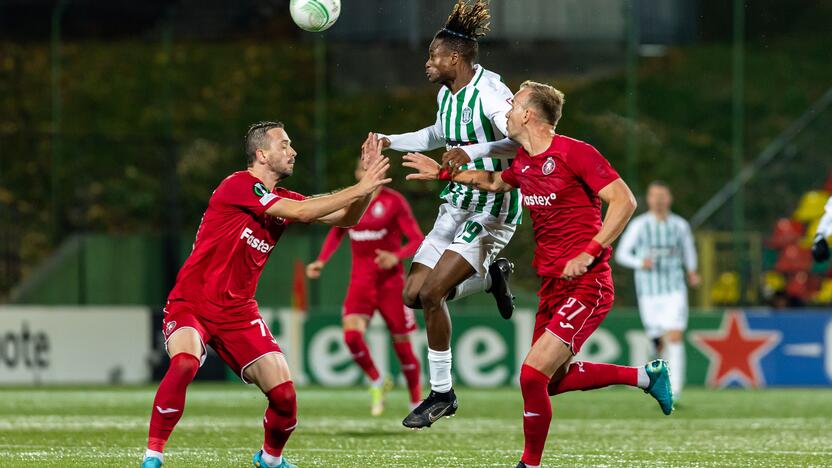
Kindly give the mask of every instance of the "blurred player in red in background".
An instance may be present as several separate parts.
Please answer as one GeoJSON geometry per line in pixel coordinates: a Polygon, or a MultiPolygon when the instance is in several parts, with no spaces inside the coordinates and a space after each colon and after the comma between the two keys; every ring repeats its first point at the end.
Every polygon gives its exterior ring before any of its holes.
{"type": "Polygon", "coordinates": [[[307,199],[302,195],[277,186],[278,182],[291,175],[297,154],[280,122],[262,122],[249,127],[245,141],[248,169],[230,174],[213,192],[197,232],[192,252],[180,270],[166,307],[163,328],[170,364],[158,388],[151,411],[148,446],[141,468],[158,468],[163,464],[163,448],[183,413],[187,386],[194,378],[206,354],[206,344],[211,346],[245,383],[255,383],[267,397],[268,403],[263,421],[265,433],[263,449],[254,454],[253,462],[256,467],[275,468],[294,468],[282,456],[283,447],[297,424],[296,397],[288,365],[277,343],[260,314],[254,297],[259,277],[267,260],[288,224],[318,222],[343,226],[353,225],[360,219],[377,189],[391,180],[385,176],[390,162],[380,156],[380,145],[373,135],[362,145],[362,157],[366,170],[364,177],[355,185],[331,194],[307,199]]]}
{"type": "Polygon", "coordinates": [[[405,156],[405,165],[420,171],[406,177],[415,180],[449,179],[487,191],[504,192],[519,187],[532,218],[536,244],[533,264],[541,278],[540,301],[535,323],[532,346],[521,368],[520,383],[524,404],[523,421],[525,448],[518,468],[539,467],[552,416],[550,396],[576,390],[590,390],[618,384],[640,387],[656,399],[665,414],[671,414],[673,403],[666,362],[654,360],[641,368],[589,362],[571,362],[585,341],[598,327],[612,307],[614,292],[610,266],[611,244],[619,236],[636,208],[635,200],[630,190],[605,158],[590,144],[554,133],[561,115],[564,96],[561,92],[546,84],[525,82],[514,96],[511,109],[507,114],[508,137],[521,145],[513,164],[502,172],[466,170],[453,174],[425,155],[411,153],[405,156]],[[602,224],[601,200],[609,204],[602,224]]]}
{"type": "MultiPolygon", "coordinates": [[[[344,339],[355,361],[362,369],[371,382],[371,415],[377,416],[382,414],[384,407],[384,396],[392,385],[391,381],[380,374],[374,363],[364,338],[368,323],[377,309],[390,329],[394,348],[409,388],[411,409],[421,402],[420,365],[411,345],[410,333],[417,329],[413,311],[404,305],[403,296],[404,281],[402,260],[412,257],[424,237],[408,203],[400,193],[386,187],[379,187],[374,193],[371,203],[358,223],[350,228],[333,227],[327,235],[317,260],[307,265],[306,271],[308,278],[317,279],[326,263],[334,253],[345,235],[349,235],[352,254],[352,266],[349,286],[342,309],[343,319],[344,339]],[[407,243],[402,244],[402,236],[407,237],[407,243]]],[[[359,163],[355,173],[356,179],[361,181],[365,172],[359,163]]]]}

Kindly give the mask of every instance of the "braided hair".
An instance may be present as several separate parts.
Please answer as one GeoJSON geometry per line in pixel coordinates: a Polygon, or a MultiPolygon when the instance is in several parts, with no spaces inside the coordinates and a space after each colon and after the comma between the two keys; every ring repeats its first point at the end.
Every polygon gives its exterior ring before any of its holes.
{"type": "Polygon", "coordinates": [[[475,62],[478,52],[478,39],[484,36],[489,31],[490,17],[488,0],[457,0],[443,28],[435,34],[434,39],[441,39],[449,49],[457,52],[465,59],[471,63],[475,62]]]}

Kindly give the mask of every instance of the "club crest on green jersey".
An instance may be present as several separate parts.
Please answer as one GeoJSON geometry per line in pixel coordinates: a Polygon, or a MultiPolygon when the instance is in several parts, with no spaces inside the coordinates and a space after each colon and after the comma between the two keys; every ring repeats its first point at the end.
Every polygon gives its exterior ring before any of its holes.
{"type": "Polygon", "coordinates": [[[543,174],[548,175],[555,171],[556,164],[552,157],[549,157],[543,164],[541,169],[543,174]]]}
{"type": "Polygon", "coordinates": [[[466,124],[470,123],[473,119],[473,112],[472,108],[468,107],[465,107],[462,111],[461,118],[461,122],[462,124],[466,124]]]}

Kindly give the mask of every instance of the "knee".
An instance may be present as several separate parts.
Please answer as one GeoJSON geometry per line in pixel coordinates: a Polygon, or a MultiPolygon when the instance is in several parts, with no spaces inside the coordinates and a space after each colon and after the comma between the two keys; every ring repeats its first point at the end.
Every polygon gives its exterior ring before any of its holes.
{"type": "Polygon", "coordinates": [[[297,406],[296,393],[292,381],[287,381],[278,385],[265,394],[269,402],[269,407],[278,414],[283,417],[291,419],[295,419],[297,414],[297,406]]]}
{"type": "Polygon", "coordinates": [[[200,359],[189,353],[180,353],[175,355],[171,358],[168,373],[193,379],[198,371],[200,363],[200,359]]]}
{"type": "Polygon", "coordinates": [[[422,305],[419,299],[419,291],[412,288],[406,287],[403,293],[403,301],[406,306],[412,309],[421,309],[422,305]]]}
{"type": "Polygon", "coordinates": [[[418,296],[422,306],[425,310],[430,309],[434,309],[440,307],[445,293],[438,287],[428,286],[421,289],[418,296]]]}
{"type": "Polygon", "coordinates": [[[529,364],[525,364],[521,367],[520,380],[520,387],[525,391],[533,387],[542,385],[543,387],[547,386],[551,379],[542,372],[529,364]]]}
{"type": "Polygon", "coordinates": [[[353,329],[344,330],[344,341],[348,348],[353,349],[359,346],[363,340],[363,333],[357,330],[353,329]]]}

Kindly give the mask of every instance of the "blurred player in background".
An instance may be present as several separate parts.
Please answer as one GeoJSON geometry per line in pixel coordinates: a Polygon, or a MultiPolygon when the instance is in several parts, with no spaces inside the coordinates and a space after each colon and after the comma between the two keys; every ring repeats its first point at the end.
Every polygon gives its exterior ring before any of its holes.
{"type": "Polygon", "coordinates": [[[828,260],[830,257],[830,251],[828,243],[828,239],[832,234],[832,197],[830,197],[825,206],[825,212],[819,222],[815,236],[813,240],[812,251],[813,258],[818,262],[822,262],[828,260]]]}
{"type": "Polygon", "coordinates": [[[657,400],[664,414],[671,414],[673,403],[666,364],[659,359],[641,367],[618,366],[611,364],[571,361],[586,340],[601,323],[613,305],[614,293],[610,266],[611,244],[624,228],[637,205],[629,188],[601,154],[589,144],[554,133],[562,111],[563,93],[548,85],[526,81],[514,97],[508,116],[508,136],[521,145],[513,165],[502,171],[465,170],[453,173],[423,154],[406,154],[404,165],[419,171],[406,177],[412,180],[449,180],[474,186],[481,190],[506,192],[519,187],[524,195],[524,205],[530,210],[536,242],[534,265],[541,280],[539,309],[537,313],[532,346],[521,369],[520,382],[524,405],[523,421],[525,449],[517,468],[539,467],[552,416],[550,396],[574,390],[591,390],[615,384],[622,384],[642,388],[657,400]],[[605,219],[601,222],[601,199],[608,204],[605,219]]]}
{"type": "MultiPolygon", "coordinates": [[[[352,255],[350,283],[342,308],[344,339],[355,361],[362,369],[371,382],[371,414],[377,416],[382,414],[384,407],[384,396],[392,385],[392,380],[381,375],[374,363],[364,337],[369,322],[376,310],[380,312],[390,331],[395,352],[398,358],[409,389],[412,410],[421,402],[420,366],[411,344],[410,335],[417,327],[412,310],[404,305],[402,296],[404,281],[402,261],[413,256],[424,237],[408,203],[400,193],[387,187],[379,187],[373,194],[371,203],[358,223],[350,228],[334,227],[328,233],[318,258],[306,267],[308,278],[317,279],[326,263],[335,252],[344,236],[349,235],[352,255]],[[407,242],[402,244],[402,237],[407,237],[407,242]]],[[[355,172],[356,180],[362,180],[365,172],[360,162],[355,172]]]]}
{"type": "Polygon", "coordinates": [[[684,336],[688,320],[688,295],[687,286],[697,287],[701,281],[697,271],[697,254],[692,233],[688,222],[671,211],[672,195],[670,188],[664,182],[654,181],[648,185],[647,198],[648,211],[632,220],[623,234],[617,248],[615,259],[619,264],[635,270],[635,280],[640,316],[648,336],[653,342],[657,353],[668,361],[671,370],[670,377],[674,401],[680,398],[685,376],[685,345],[684,336]]]}
{"type": "Polygon", "coordinates": [[[268,404],[263,421],[265,433],[263,448],[253,456],[253,464],[258,467],[295,467],[282,457],[283,447],[297,424],[296,396],[288,366],[280,348],[260,314],[254,296],[258,280],[267,260],[288,224],[295,222],[320,222],[348,227],[359,221],[377,189],[391,180],[385,177],[390,162],[380,156],[380,146],[375,136],[370,136],[361,149],[367,173],[357,184],[332,194],[308,199],[301,195],[277,186],[278,182],[292,175],[296,154],[281,122],[262,122],[249,127],[245,141],[248,169],[230,174],[213,192],[197,232],[192,252],[180,270],[166,306],[162,329],[171,363],[158,388],[151,411],[148,446],[142,468],[157,468],[163,464],[163,450],[170,435],[183,413],[187,386],[194,378],[206,355],[206,344],[211,346],[219,356],[246,383],[255,383],[266,396],[268,404]]]}
{"type": "MultiPolygon", "coordinates": [[[[429,348],[428,357],[431,391],[428,397],[404,419],[403,425],[413,428],[427,427],[441,417],[456,414],[457,402],[452,386],[451,370],[452,358],[450,346],[451,324],[446,302],[481,291],[489,291],[494,295],[501,315],[509,319],[515,306],[507,283],[512,266],[506,259],[494,259],[512,237],[522,214],[520,194],[517,190],[494,194],[451,182],[439,196],[444,200],[433,227],[416,253],[405,286],[405,305],[423,309],[429,348]]],[[[506,115],[512,93],[502,82],[499,76],[477,64],[478,40],[488,30],[489,12],[487,3],[481,0],[470,4],[460,0],[455,5],[444,27],[436,33],[430,45],[426,73],[429,81],[443,85],[437,96],[438,109],[435,124],[418,131],[397,135],[380,135],[384,145],[398,151],[425,151],[443,147],[449,148],[448,163],[472,169],[502,170],[510,165],[510,159],[482,157],[471,160],[464,151],[451,149],[502,139],[506,131],[506,115]]]]}

